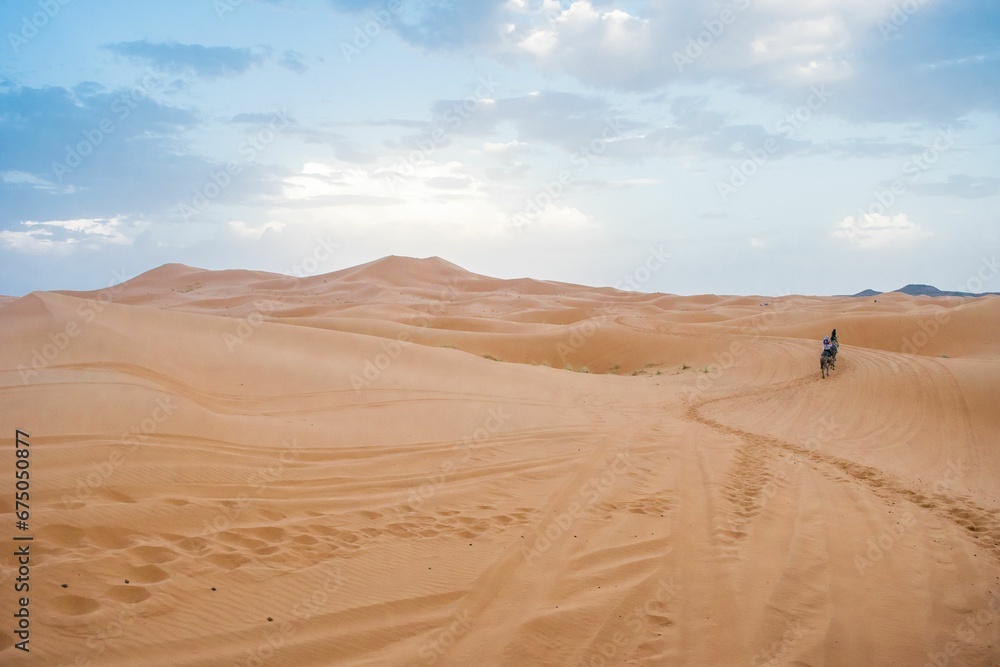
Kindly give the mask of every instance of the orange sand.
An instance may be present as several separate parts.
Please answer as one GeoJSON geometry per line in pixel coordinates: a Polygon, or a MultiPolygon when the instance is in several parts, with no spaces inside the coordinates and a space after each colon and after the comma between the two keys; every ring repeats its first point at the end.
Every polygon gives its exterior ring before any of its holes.
{"type": "Polygon", "coordinates": [[[14,649],[15,558],[5,557],[0,575],[0,662],[4,665],[208,666],[227,665],[988,665],[1000,659],[1000,541],[1000,298],[774,298],[640,294],[525,279],[505,281],[472,274],[442,260],[393,258],[304,280],[250,271],[212,272],[171,264],[99,293],[36,293],[0,304],[0,413],[5,444],[0,455],[0,524],[12,555],[15,428],[31,434],[31,654],[14,649]],[[843,344],[835,373],[823,381],[818,366],[819,340],[835,326],[843,344]]]}

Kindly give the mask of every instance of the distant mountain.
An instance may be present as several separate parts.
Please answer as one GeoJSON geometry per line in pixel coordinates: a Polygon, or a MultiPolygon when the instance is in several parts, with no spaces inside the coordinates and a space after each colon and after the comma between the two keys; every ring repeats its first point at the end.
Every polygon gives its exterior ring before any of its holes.
{"type": "Polygon", "coordinates": [[[950,292],[943,291],[933,286],[924,284],[909,284],[894,291],[914,296],[929,296],[933,297],[944,296],[974,296],[970,293],[950,292]]]}
{"type": "MultiPolygon", "coordinates": [[[[998,292],[979,293],[975,293],[955,291],[944,291],[930,285],[922,284],[909,284],[896,290],[892,293],[901,293],[913,296],[921,296],[940,297],[944,296],[975,297],[991,295],[1000,295],[998,292]]],[[[884,293],[869,289],[867,289],[850,296],[857,297],[869,297],[878,296],[884,293]]]]}

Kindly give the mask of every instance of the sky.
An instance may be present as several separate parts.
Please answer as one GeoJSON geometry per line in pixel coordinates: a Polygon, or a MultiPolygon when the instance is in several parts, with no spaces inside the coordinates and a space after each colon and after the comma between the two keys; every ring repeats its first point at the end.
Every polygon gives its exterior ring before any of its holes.
{"type": "Polygon", "coordinates": [[[301,276],[325,273],[390,255],[438,256],[477,273],[507,278],[525,277],[679,294],[846,294],[922,282],[955,291],[1000,291],[997,262],[1000,179],[1000,4],[993,0],[512,0],[144,0],[4,0],[0,10],[0,294],[19,296],[35,290],[103,288],[173,261],[208,269],[248,268],[301,276]]]}

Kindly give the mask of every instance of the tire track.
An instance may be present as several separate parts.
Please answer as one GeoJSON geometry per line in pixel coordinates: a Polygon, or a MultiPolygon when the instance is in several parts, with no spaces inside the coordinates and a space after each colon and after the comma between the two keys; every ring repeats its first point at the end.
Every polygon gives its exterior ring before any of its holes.
{"type": "MultiPolygon", "coordinates": [[[[886,501],[901,498],[944,519],[957,526],[981,549],[989,554],[995,561],[1000,562],[1000,513],[986,508],[972,501],[937,492],[927,492],[910,488],[905,482],[885,471],[828,453],[815,450],[765,434],[747,431],[702,415],[700,410],[713,403],[786,389],[791,389],[811,381],[811,377],[792,381],[780,387],[734,394],[689,405],[684,414],[685,419],[699,423],[721,434],[738,438],[744,442],[742,449],[779,451],[788,453],[811,463],[825,473],[839,479],[863,484],[876,495],[886,501]]],[[[762,469],[761,456],[738,455],[737,468],[731,474],[737,480],[737,489],[730,494],[737,506],[737,516],[749,520],[755,515],[754,508],[759,505],[760,492],[764,485],[761,481],[768,474],[762,469]]]]}
{"type": "MultiPolygon", "coordinates": [[[[541,508],[536,508],[537,523],[525,530],[523,538],[511,543],[479,576],[453,608],[451,616],[466,618],[470,627],[486,628],[478,632],[493,632],[493,625],[484,625],[483,620],[501,613],[505,598],[523,585],[522,568],[547,568],[556,570],[564,552],[572,546],[571,540],[553,539],[553,547],[536,550],[538,537],[546,534],[547,528],[554,527],[556,516],[572,516],[571,505],[578,502],[592,481],[604,474],[623,453],[630,457],[629,470],[622,474],[622,481],[633,481],[635,476],[642,477],[642,471],[635,469],[634,453],[628,454],[637,447],[638,435],[648,430],[663,417],[657,414],[633,421],[621,437],[599,437],[590,444],[590,451],[581,456],[575,470],[541,508]]],[[[664,556],[671,551],[669,536],[643,541],[639,549],[642,554],[632,563],[612,563],[641,571],[630,574],[637,582],[652,576],[644,573],[651,568],[664,567],[664,556]]],[[[667,513],[675,506],[672,494],[662,492],[653,496],[645,496],[622,508],[614,505],[615,511],[647,513],[653,511],[667,513]]],[[[554,616],[551,610],[541,616],[537,598],[546,592],[544,587],[525,594],[532,602],[522,601],[522,613],[532,613],[521,627],[530,636],[554,616]]],[[[477,633],[469,632],[435,657],[433,664],[443,663],[450,664],[471,654],[469,644],[476,642],[477,633]]],[[[597,503],[583,507],[581,518],[607,511],[613,506],[597,503]]],[[[596,432],[607,434],[604,417],[598,413],[594,415],[596,432]]],[[[506,644],[505,652],[516,653],[523,641],[506,644]]],[[[593,636],[589,645],[574,647],[575,651],[586,652],[598,638],[593,636]]],[[[507,659],[514,659],[506,653],[507,659]]]]}

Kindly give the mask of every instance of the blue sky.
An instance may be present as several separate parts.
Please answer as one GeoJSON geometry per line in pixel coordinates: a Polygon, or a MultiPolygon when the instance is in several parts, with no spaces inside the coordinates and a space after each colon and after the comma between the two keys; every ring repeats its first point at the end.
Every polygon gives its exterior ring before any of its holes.
{"type": "Polygon", "coordinates": [[[683,294],[832,294],[926,282],[948,290],[971,287],[1000,292],[995,270],[1000,186],[1000,5],[991,0],[660,0],[614,2],[598,0],[420,0],[185,0],[177,1],[12,0],[0,6],[0,294],[20,295],[36,289],[95,289],[172,261],[211,269],[246,268],[293,274],[323,273],[389,255],[440,256],[481,274],[612,285],[683,294]]]}

